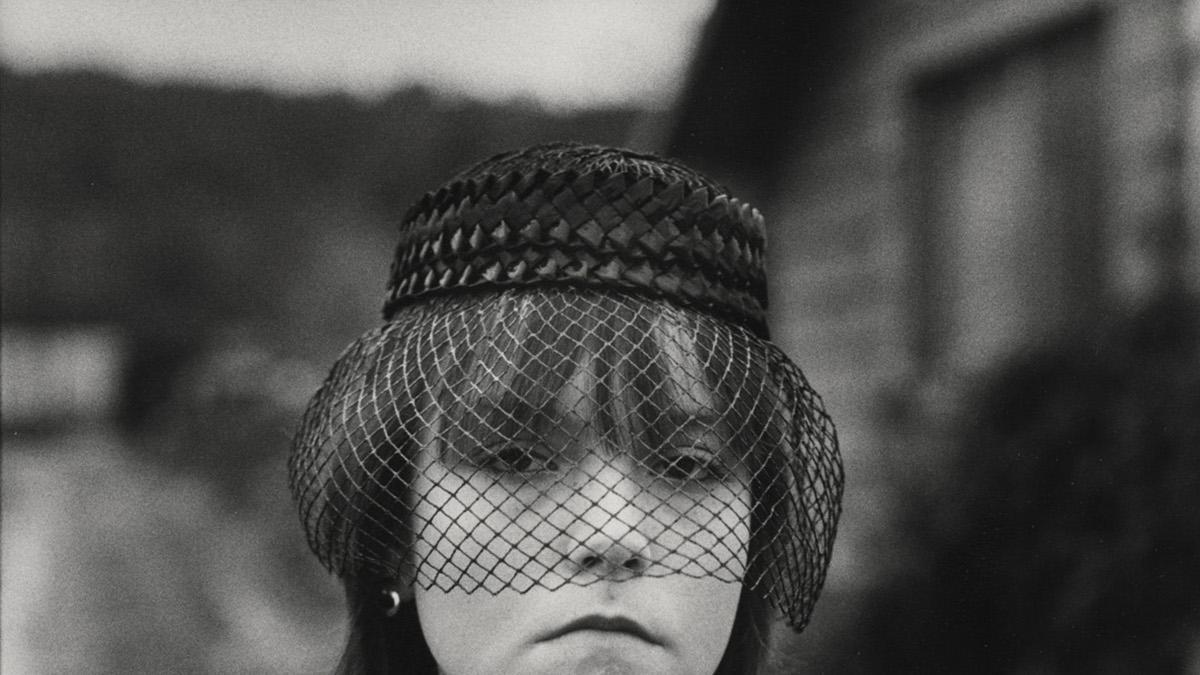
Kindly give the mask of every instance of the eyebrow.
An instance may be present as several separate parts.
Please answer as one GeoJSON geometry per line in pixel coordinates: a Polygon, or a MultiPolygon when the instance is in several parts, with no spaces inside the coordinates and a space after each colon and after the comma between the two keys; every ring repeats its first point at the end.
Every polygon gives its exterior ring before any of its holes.
{"type": "MultiPolygon", "coordinates": [[[[666,382],[643,379],[650,374],[639,368],[634,379],[623,381],[620,367],[604,374],[595,373],[588,391],[581,393],[595,405],[586,423],[615,431],[623,428],[638,434],[637,428],[661,441],[681,432],[714,431],[723,436],[728,435],[728,415],[714,404],[722,399],[703,379],[671,367],[654,358],[658,373],[666,382]],[[627,412],[613,415],[612,404],[627,412]],[[634,418],[626,418],[624,414],[639,411],[634,418]]],[[[555,373],[552,367],[545,369],[548,378],[538,379],[520,369],[509,376],[475,382],[468,392],[456,396],[447,389],[450,399],[444,411],[457,419],[450,424],[465,436],[479,440],[496,435],[513,438],[531,434],[542,435],[572,416],[582,416],[580,410],[563,402],[564,393],[573,387],[571,373],[555,373]]],[[[601,367],[593,360],[592,367],[601,367]]]]}
{"type": "Polygon", "coordinates": [[[490,431],[494,430],[513,438],[526,430],[536,430],[550,421],[557,405],[556,397],[550,396],[543,405],[535,405],[510,386],[501,386],[498,391],[491,387],[481,391],[473,402],[473,410],[463,417],[477,419],[490,431]]]}
{"type": "Polygon", "coordinates": [[[699,404],[695,410],[688,409],[674,403],[664,411],[662,417],[675,426],[682,428],[694,426],[700,426],[711,428],[718,426],[724,420],[723,416],[718,414],[712,407],[699,404]]]}
{"type": "MultiPolygon", "coordinates": [[[[552,423],[578,413],[574,408],[564,406],[558,391],[547,396],[543,404],[537,405],[530,402],[527,397],[509,386],[480,389],[477,397],[473,401],[464,396],[459,401],[460,406],[473,408],[473,413],[468,417],[476,417],[492,428],[514,432],[552,423]]],[[[638,407],[651,406],[655,412],[654,419],[681,428],[694,426],[715,427],[725,421],[723,416],[711,406],[685,398],[686,404],[675,398],[667,407],[657,407],[652,397],[646,397],[638,407]]],[[[589,392],[595,400],[600,398],[597,392],[589,392]]],[[[600,406],[597,400],[597,414],[600,406]]]]}
{"type": "Polygon", "coordinates": [[[528,427],[535,420],[545,416],[545,406],[534,406],[523,396],[519,395],[510,387],[504,387],[498,395],[490,389],[480,393],[479,398],[474,400],[474,411],[470,411],[466,417],[477,418],[490,429],[497,429],[509,436],[514,436],[524,428],[528,427]]]}

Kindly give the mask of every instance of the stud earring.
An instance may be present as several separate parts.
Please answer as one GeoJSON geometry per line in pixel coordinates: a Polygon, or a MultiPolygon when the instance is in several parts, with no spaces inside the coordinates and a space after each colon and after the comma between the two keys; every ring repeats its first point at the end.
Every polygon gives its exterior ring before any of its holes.
{"type": "Polygon", "coordinates": [[[388,589],[382,589],[380,603],[386,617],[391,618],[397,614],[401,603],[401,597],[399,591],[388,589]]]}

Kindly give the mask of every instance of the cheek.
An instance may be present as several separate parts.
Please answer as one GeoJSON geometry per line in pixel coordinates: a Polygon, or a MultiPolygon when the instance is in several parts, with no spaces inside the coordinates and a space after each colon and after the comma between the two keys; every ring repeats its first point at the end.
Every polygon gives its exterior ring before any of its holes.
{"type": "Polygon", "coordinates": [[[437,589],[425,590],[418,586],[414,590],[419,621],[427,644],[441,671],[448,674],[499,672],[500,664],[508,664],[515,652],[511,631],[497,630],[497,626],[507,626],[520,614],[510,596],[494,596],[484,593],[467,594],[461,591],[443,592],[437,589]]]}
{"type": "Polygon", "coordinates": [[[671,600],[680,621],[673,637],[678,640],[679,654],[687,665],[686,672],[701,673],[713,673],[728,646],[743,586],[739,583],[727,583],[711,577],[696,579],[676,575],[647,581],[663,584],[663,591],[671,600]]]}
{"type": "Polygon", "coordinates": [[[661,562],[664,567],[692,576],[710,577],[721,582],[736,582],[741,580],[745,573],[749,545],[751,508],[747,489],[718,487],[710,494],[697,498],[686,497],[665,500],[665,514],[656,516],[656,521],[671,524],[656,534],[656,543],[663,552],[661,562]]]}
{"type": "Polygon", "coordinates": [[[656,648],[637,653],[638,672],[705,674],[714,672],[726,650],[731,634],[743,586],[710,578],[694,579],[679,574],[664,577],[646,578],[616,584],[611,588],[568,586],[557,590],[535,589],[528,593],[468,594],[460,590],[449,591],[414,589],[418,615],[424,638],[441,671],[450,675],[505,673],[544,673],[579,672],[590,653],[577,648],[539,649],[531,645],[531,639],[548,626],[550,617],[573,617],[588,611],[626,613],[654,626],[669,646],[665,649],[656,648]]]}
{"type": "Polygon", "coordinates": [[[546,544],[552,541],[563,525],[525,505],[537,497],[490,480],[468,480],[435,464],[426,466],[414,486],[415,502],[411,508],[416,533],[413,552],[417,565],[417,587],[494,594],[504,590],[527,591],[539,584],[552,587],[564,582],[553,574],[559,558],[546,544]]]}

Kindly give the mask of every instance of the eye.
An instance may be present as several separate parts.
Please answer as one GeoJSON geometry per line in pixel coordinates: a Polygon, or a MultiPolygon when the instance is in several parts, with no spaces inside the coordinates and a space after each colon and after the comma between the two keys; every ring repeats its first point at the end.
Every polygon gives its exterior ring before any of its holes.
{"type": "Polygon", "coordinates": [[[557,470],[558,466],[552,455],[544,449],[514,445],[507,445],[494,448],[481,448],[477,462],[479,466],[495,473],[516,473],[523,474],[557,470]]]}
{"type": "Polygon", "coordinates": [[[662,477],[678,482],[703,481],[718,478],[723,474],[720,464],[715,453],[702,448],[688,448],[686,449],[674,449],[664,454],[659,461],[657,471],[662,477]]]}

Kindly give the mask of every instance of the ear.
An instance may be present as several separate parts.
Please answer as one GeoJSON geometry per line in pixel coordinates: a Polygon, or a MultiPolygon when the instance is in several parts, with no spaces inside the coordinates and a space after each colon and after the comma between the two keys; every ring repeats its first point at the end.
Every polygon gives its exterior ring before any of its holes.
{"type": "Polygon", "coordinates": [[[350,621],[346,648],[335,672],[340,674],[405,672],[410,673],[437,673],[437,665],[429,651],[421,631],[411,588],[397,579],[371,578],[342,578],[347,587],[350,621]],[[380,607],[383,595],[393,589],[400,598],[399,610],[390,619],[380,607]]]}

